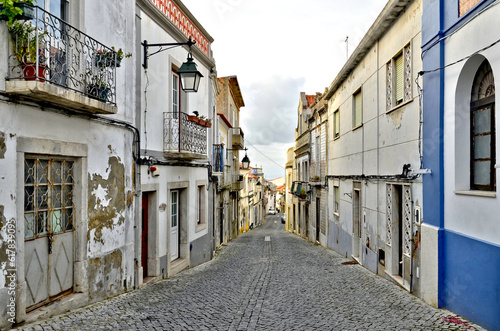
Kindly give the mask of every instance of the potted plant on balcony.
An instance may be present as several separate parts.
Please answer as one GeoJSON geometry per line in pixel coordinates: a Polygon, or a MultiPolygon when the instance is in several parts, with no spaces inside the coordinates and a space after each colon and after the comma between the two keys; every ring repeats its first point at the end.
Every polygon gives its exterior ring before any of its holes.
{"type": "Polygon", "coordinates": [[[105,80],[101,72],[96,73],[89,70],[86,76],[87,81],[86,92],[89,97],[105,102],[108,100],[108,95],[111,90],[108,83],[105,80]]]}
{"type": "Polygon", "coordinates": [[[300,191],[300,197],[301,199],[305,199],[307,194],[306,190],[302,188],[300,191]]]}
{"type": "Polygon", "coordinates": [[[199,112],[197,111],[193,111],[193,114],[195,115],[188,115],[188,120],[193,122],[199,124],[200,120],[201,119],[197,116],[199,116],[199,112]]]}
{"type": "Polygon", "coordinates": [[[120,67],[122,59],[131,57],[133,55],[130,52],[126,53],[120,48],[116,51],[113,45],[110,50],[103,50],[99,49],[96,53],[94,57],[94,62],[96,66],[103,67],[120,67]]]}
{"type": "Polygon", "coordinates": [[[45,52],[43,47],[44,43],[44,38],[48,33],[45,31],[38,31],[38,40],[37,35],[36,27],[29,22],[21,23],[17,21],[8,29],[13,41],[13,52],[20,64],[25,78],[27,80],[34,80],[38,78],[43,82],[43,78],[45,78],[46,62],[45,52]],[[38,72],[36,72],[36,67],[37,55],[38,53],[38,72]]]}
{"type": "Polygon", "coordinates": [[[313,182],[318,182],[320,178],[319,176],[315,175],[316,176],[312,176],[311,179],[313,182]]]}
{"type": "Polygon", "coordinates": [[[35,0],[4,0],[0,6],[0,20],[4,20],[8,21],[8,27],[11,28],[16,21],[23,20],[29,20],[35,18],[35,8],[33,7],[35,0]]]}

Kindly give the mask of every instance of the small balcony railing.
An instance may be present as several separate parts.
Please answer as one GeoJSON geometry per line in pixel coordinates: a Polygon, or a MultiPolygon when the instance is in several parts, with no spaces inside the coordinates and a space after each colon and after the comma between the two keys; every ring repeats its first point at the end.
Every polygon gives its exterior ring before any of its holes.
{"type": "Polygon", "coordinates": [[[172,112],[164,112],[164,152],[165,156],[170,157],[184,159],[198,159],[207,157],[207,127],[188,120],[188,115],[184,113],[172,112]]]}
{"type": "Polygon", "coordinates": [[[240,128],[233,128],[232,140],[232,144],[233,148],[238,148],[243,149],[244,147],[244,134],[242,129],[240,128]]]}
{"type": "MultiPolygon", "coordinates": [[[[10,32],[13,44],[9,51],[7,80],[13,83],[20,81],[34,81],[44,83],[42,88],[56,87],[73,91],[81,95],[86,96],[111,105],[116,105],[116,69],[120,64],[116,52],[74,27],[41,8],[34,6],[35,18],[24,22],[20,21],[10,32]]],[[[12,89],[19,91],[19,85],[12,89]]],[[[62,93],[53,93],[57,95],[62,93]]]]}

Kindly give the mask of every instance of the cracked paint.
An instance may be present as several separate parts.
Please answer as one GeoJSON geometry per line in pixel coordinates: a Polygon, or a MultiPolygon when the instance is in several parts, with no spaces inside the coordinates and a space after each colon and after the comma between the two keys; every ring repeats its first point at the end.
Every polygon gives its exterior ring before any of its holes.
{"type": "Polygon", "coordinates": [[[89,174],[89,199],[88,203],[89,211],[89,221],[87,237],[89,242],[91,238],[91,232],[95,231],[93,241],[103,243],[102,232],[104,228],[112,229],[116,225],[121,225],[125,220],[123,214],[126,204],[124,166],[118,157],[110,157],[108,161],[108,167],[106,170],[109,177],[105,178],[99,174],[89,174]]]}
{"type": "Polygon", "coordinates": [[[5,139],[5,134],[4,132],[0,132],[0,159],[2,159],[6,156],[5,155],[7,149],[5,139]]]}
{"type": "Polygon", "coordinates": [[[90,288],[90,295],[91,299],[99,299],[113,294],[117,294],[122,288],[121,276],[123,272],[122,265],[123,255],[121,250],[118,249],[105,256],[89,260],[89,278],[94,280],[93,281],[90,288]]]}
{"type": "Polygon", "coordinates": [[[396,128],[399,129],[401,126],[402,119],[405,108],[404,107],[396,110],[395,110],[388,114],[391,118],[396,128]]]}

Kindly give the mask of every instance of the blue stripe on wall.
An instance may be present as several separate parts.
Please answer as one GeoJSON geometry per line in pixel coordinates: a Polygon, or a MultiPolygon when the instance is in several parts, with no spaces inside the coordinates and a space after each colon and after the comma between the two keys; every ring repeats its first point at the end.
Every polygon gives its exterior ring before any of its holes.
{"type": "Polygon", "coordinates": [[[442,283],[442,298],[446,308],[474,322],[491,330],[500,330],[500,246],[495,245],[462,235],[445,229],[443,247],[444,251],[442,264],[445,279],[442,283]]]}

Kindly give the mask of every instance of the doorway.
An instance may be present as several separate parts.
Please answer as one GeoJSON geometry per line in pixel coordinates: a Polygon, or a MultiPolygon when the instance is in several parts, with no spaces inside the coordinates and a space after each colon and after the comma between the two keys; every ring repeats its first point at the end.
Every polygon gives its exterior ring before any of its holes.
{"type": "Polygon", "coordinates": [[[321,213],[320,198],[316,198],[316,241],[319,242],[320,242],[320,229],[321,217],[321,213]]]}
{"type": "Polygon", "coordinates": [[[148,210],[149,194],[143,192],[142,197],[142,223],[141,244],[142,242],[141,249],[141,264],[143,268],[143,279],[148,276],[147,270],[148,244],[148,228],[149,230],[148,221],[149,214],[148,210]]]}
{"type": "Polygon", "coordinates": [[[352,197],[353,207],[352,216],[353,214],[353,236],[352,234],[353,242],[353,258],[359,259],[360,255],[361,235],[361,195],[359,189],[354,189],[352,197]]]}
{"type": "Polygon", "coordinates": [[[171,261],[175,260],[179,258],[179,248],[180,244],[179,235],[179,190],[171,190],[171,206],[170,229],[170,245],[171,261]]]}

